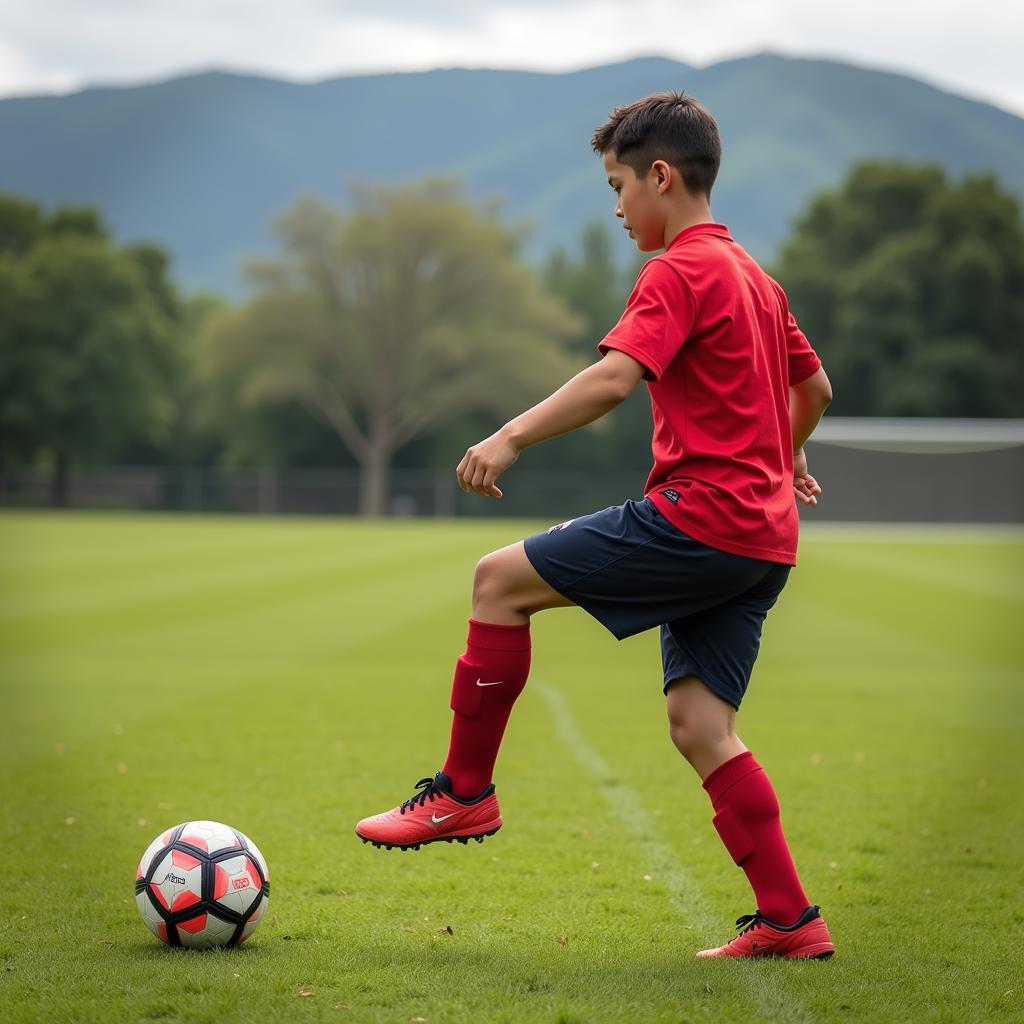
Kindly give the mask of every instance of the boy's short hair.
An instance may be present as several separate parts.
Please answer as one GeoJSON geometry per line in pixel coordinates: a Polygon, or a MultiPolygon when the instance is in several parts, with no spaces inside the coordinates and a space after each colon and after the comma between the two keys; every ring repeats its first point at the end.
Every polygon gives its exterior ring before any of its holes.
{"type": "Polygon", "coordinates": [[[717,123],[710,113],[694,99],[682,92],[670,91],[651,95],[628,105],[615,108],[606,123],[595,130],[592,140],[593,150],[602,155],[611,150],[617,161],[631,167],[640,178],[645,177],[655,160],[664,160],[679,171],[689,193],[710,195],[721,162],[721,145],[717,123]]]}

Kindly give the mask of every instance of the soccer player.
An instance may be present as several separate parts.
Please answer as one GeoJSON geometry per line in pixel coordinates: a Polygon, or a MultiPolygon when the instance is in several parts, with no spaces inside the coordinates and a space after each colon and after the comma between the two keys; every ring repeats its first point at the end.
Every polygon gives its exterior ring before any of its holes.
{"type": "Polygon", "coordinates": [[[430,842],[483,840],[503,824],[491,776],[509,714],[527,679],[531,659],[530,616],[545,609],[578,605],[620,639],[659,626],[670,738],[700,777],[713,805],[715,830],[753,888],[758,909],[739,919],[740,935],[697,956],[825,958],[835,952],[826,925],[804,892],[782,830],[777,796],[764,770],[735,733],[735,719],[758,651],[763,620],[784,587],[797,555],[798,504],[815,505],[821,489],[809,472],[803,447],[832,397],[821,363],[790,312],[784,292],[711,216],[710,195],[722,152],[716,121],[694,98],[674,92],[653,95],[615,110],[592,138],[616,197],[614,211],[641,252],[665,251],[645,263],[619,322],[597,346],[602,357],[537,405],[469,449],[457,467],[458,484],[467,492],[501,499],[497,482],[524,449],[592,422],[618,406],[644,379],[652,402],[654,464],[641,499],[583,516],[486,555],[476,567],[466,650],[456,663],[450,703],[454,716],[444,769],[417,784],[417,793],[392,810],[358,822],[357,835],[381,847],[408,849],[430,842]]]}

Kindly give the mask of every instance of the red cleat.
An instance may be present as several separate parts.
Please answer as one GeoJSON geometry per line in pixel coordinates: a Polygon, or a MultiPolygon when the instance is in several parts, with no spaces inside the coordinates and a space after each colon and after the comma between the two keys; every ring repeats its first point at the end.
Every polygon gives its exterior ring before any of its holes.
{"type": "Polygon", "coordinates": [[[758,912],[740,917],[736,923],[742,929],[741,934],[723,946],[701,951],[695,955],[702,958],[725,957],[766,957],[827,959],[834,954],[835,949],[824,921],[820,916],[819,907],[815,905],[808,907],[793,925],[783,926],[770,921],[758,912]]]}
{"type": "Polygon", "coordinates": [[[442,772],[438,772],[433,779],[425,778],[416,784],[420,792],[392,810],[361,820],[356,827],[356,833],[362,840],[379,847],[417,850],[421,845],[439,841],[467,843],[471,838],[481,842],[501,828],[502,820],[493,784],[473,800],[463,800],[450,793],[450,779],[442,772]]]}

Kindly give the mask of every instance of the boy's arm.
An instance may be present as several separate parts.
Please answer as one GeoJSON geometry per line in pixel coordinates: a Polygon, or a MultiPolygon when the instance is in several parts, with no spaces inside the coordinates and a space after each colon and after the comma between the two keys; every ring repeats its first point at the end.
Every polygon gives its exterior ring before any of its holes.
{"type": "Polygon", "coordinates": [[[804,381],[790,387],[790,417],[794,454],[794,491],[797,499],[805,505],[815,505],[822,488],[808,472],[807,461],[803,448],[832,399],[831,385],[823,368],[819,369],[804,381]]]}
{"type": "Polygon", "coordinates": [[[814,374],[790,388],[790,418],[792,430],[794,454],[799,452],[811,435],[832,399],[831,385],[822,366],[814,374]]]}
{"type": "Polygon", "coordinates": [[[464,491],[501,498],[503,492],[494,484],[498,477],[517,460],[523,449],[581,427],[603,416],[626,399],[643,376],[646,367],[621,351],[610,350],[603,358],[579,373],[546,399],[509,422],[493,435],[468,449],[457,469],[458,484],[464,491]]]}

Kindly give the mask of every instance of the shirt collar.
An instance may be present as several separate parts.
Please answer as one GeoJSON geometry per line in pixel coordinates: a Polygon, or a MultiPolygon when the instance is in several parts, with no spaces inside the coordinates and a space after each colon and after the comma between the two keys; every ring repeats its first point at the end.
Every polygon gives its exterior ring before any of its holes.
{"type": "Polygon", "coordinates": [[[702,222],[688,227],[679,232],[672,240],[666,248],[665,252],[687,239],[699,234],[708,234],[732,240],[729,230],[726,225],[714,222],[702,222]]]}

